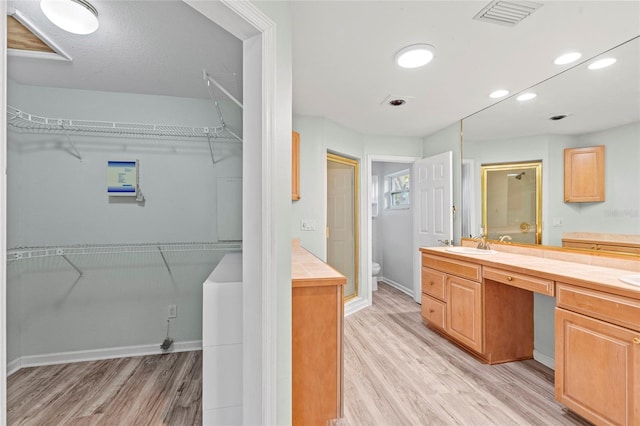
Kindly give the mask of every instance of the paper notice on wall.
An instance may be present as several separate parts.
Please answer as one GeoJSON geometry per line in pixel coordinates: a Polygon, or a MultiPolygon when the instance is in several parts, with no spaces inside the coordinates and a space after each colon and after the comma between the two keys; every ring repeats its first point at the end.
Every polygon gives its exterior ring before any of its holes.
{"type": "Polygon", "coordinates": [[[137,196],[138,180],[138,161],[108,161],[108,174],[107,178],[108,186],[108,196],[137,196]]]}

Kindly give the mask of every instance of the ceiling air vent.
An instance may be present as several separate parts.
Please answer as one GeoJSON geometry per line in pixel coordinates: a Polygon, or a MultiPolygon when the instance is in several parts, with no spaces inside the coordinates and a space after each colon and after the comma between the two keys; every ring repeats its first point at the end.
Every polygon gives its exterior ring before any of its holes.
{"type": "Polygon", "coordinates": [[[533,12],[542,6],[542,4],[528,1],[510,1],[494,0],[482,9],[479,13],[475,15],[473,19],[508,26],[514,26],[524,19],[531,15],[533,12]]]}

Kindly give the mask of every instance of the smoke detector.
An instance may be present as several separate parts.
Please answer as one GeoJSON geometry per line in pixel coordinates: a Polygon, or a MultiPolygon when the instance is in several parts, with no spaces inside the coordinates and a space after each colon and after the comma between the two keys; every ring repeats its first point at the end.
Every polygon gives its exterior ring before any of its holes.
{"type": "Polygon", "coordinates": [[[482,9],[479,13],[474,16],[474,20],[484,21],[506,26],[514,26],[532,14],[536,10],[542,6],[542,4],[528,1],[512,1],[494,0],[482,9]]]}

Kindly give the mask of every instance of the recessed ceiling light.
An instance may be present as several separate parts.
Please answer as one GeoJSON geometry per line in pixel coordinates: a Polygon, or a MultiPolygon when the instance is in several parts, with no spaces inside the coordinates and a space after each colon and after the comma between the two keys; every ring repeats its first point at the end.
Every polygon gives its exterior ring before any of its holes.
{"type": "Polygon", "coordinates": [[[501,89],[493,92],[489,95],[491,99],[492,98],[500,98],[505,96],[509,94],[509,91],[505,89],[501,89]]]}
{"type": "Polygon", "coordinates": [[[415,68],[423,66],[430,62],[435,57],[435,49],[433,46],[426,44],[415,44],[406,47],[397,52],[396,57],[395,55],[396,62],[400,67],[407,68],[415,68]]]}
{"type": "Polygon", "coordinates": [[[617,59],[613,58],[604,58],[591,63],[588,67],[589,69],[594,70],[604,68],[609,66],[615,63],[617,59]]]}
{"type": "Polygon", "coordinates": [[[549,117],[549,120],[556,121],[561,120],[567,117],[567,114],[560,114],[556,115],[549,117]]]}
{"type": "Polygon", "coordinates": [[[530,100],[536,97],[537,95],[534,93],[530,92],[519,95],[517,98],[518,101],[525,101],[530,100]]]}
{"type": "Polygon", "coordinates": [[[60,28],[71,33],[85,35],[95,32],[99,26],[97,10],[86,0],[41,0],[40,5],[43,12],[50,21],[60,28]]]}
{"type": "Polygon", "coordinates": [[[401,106],[405,104],[407,102],[403,99],[394,99],[387,102],[392,106],[401,106]]]}
{"type": "Polygon", "coordinates": [[[570,52],[559,57],[554,60],[554,64],[561,65],[568,64],[573,62],[579,59],[582,55],[581,53],[577,52],[570,52]]]}

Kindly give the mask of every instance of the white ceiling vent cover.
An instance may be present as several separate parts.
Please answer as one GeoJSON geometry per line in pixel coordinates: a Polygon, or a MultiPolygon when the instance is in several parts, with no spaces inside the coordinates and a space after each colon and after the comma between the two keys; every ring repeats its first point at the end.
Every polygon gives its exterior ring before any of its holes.
{"type": "Polygon", "coordinates": [[[528,1],[512,1],[494,0],[482,9],[479,13],[475,15],[473,19],[508,26],[514,26],[524,19],[532,14],[536,10],[542,6],[542,4],[528,1]]]}

